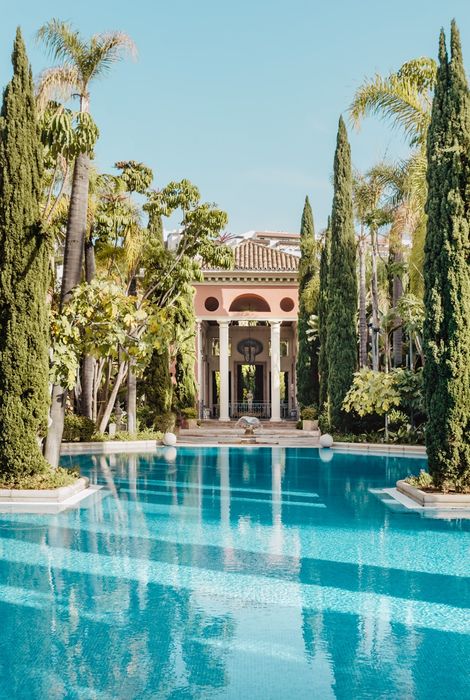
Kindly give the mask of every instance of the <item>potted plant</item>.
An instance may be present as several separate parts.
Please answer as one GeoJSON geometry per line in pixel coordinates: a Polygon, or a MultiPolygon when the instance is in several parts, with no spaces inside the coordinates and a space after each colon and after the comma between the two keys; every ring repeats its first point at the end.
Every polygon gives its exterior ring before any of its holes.
{"type": "Polygon", "coordinates": [[[301,413],[302,425],[302,429],[307,431],[311,431],[318,430],[318,410],[316,406],[307,406],[302,408],[301,413]]]}
{"type": "Polygon", "coordinates": [[[197,416],[197,412],[196,408],[192,407],[188,407],[181,410],[182,422],[182,427],[188,429],[193,429],[198,427],[197,416]]]}

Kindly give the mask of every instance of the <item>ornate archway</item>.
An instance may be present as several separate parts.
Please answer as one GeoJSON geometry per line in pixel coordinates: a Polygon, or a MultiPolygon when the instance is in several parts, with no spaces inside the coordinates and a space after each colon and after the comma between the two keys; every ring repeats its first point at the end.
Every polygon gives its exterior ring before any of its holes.
{"type": "Polygon", "coordinates": [[[271,310],[270,306],[264,298],[255,294],[243,294],[235,298],[231,304],[229,310],[231,312],[270,312],[271,310]]]}

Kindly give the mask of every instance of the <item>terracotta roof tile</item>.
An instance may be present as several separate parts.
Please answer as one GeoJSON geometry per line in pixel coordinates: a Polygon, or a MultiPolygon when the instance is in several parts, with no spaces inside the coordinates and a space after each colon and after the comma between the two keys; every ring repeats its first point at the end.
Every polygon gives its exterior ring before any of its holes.
{"type": "Polygon", "coordinates": [[[268,247],[264,245],[248,240],[241,243],[234,248],[234,270],[259,271],[284,271],[294,272],[298,270],[299,263],[299,259],[295,256],[278,249],[268,247]]]}

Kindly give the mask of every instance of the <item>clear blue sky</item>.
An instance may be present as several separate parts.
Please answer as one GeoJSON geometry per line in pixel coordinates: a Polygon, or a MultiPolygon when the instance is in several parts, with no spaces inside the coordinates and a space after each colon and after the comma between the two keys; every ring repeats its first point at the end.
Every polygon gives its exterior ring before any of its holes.
{"type": "MultiPolygon", "coordinates": [[[[35,30],[52,16],[72,22],[85,34],[117,29],[127,32],[138,46],[139,59],[114,66],[109,76],[93,85],[91,108],[101,132],[96,159],[99,170],[110,171],[116,160],[135,159],[153,167],[157,188],[174,179],[188,178],[198,185],[205,200],[214,201],[229,213],[229,230],[239,232],[251,229],[298,230],[305,194],[311,198],[317,230],[324,226],[331,206],[331,175],[338,116],[347,109],[355,90],[364,77],[398,68],[405,60],[422,55],[436,56],[439,29],[455,17],[460,27],[467,72],[470,68],[470,0],[367,0],[178,0],[78,0],[74,3],[54,0],[2,2],[0,30],[0,85],[4,85],[10,77],[10,51],[16,25],[22,27],[35,75],[50,62],[34,41],[35,30]]],[[[393,158],[407,153],[401,139],[374,119],[367,119],[359,133],[350,133],[354,166],[364,170],[386,154],[393,158]]]]}

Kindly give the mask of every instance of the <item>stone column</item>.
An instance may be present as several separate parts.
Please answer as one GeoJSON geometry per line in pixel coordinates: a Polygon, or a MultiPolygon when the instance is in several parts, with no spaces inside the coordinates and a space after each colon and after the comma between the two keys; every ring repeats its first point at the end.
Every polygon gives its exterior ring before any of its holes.
{"type": "Polygon", "coordinates": [[[271,321],[271,405],[271,421],[280,421],[280,329],[281,321],[271,321]]]}
{"type": "Polygon", "coordinates": [[[219,360],[220,382],[220,394],[219,399],[220,405],[219,420],[224,421],[229,421],[229,321],[219,321],[219,360]]]}
{"type": "Polygon", "coordinates": [[[199,418],[202,418],[202,407],[204,403],[203,371],[203,364],[202,341],[202,324],[199,320],[197,323],[197,382],[198,408],[199,418]]]}

